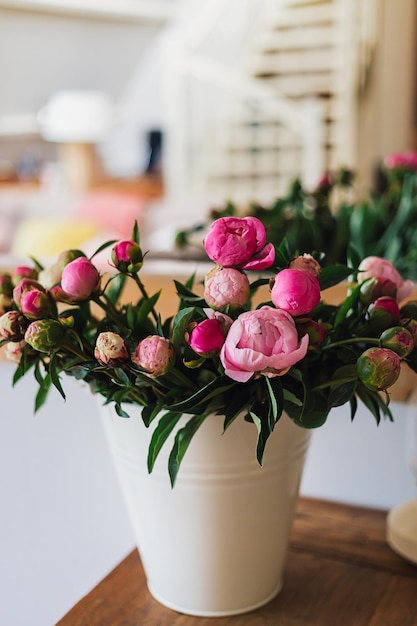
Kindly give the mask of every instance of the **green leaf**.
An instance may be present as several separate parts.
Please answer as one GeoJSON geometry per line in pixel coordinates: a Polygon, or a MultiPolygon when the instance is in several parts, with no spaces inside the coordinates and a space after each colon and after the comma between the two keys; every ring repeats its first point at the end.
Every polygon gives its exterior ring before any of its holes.
{"type": "Polygon", "coordinates": [[[135,321],[136,325],[139,326],[146,320],[157,302],[161,294],[161,290],[152,296],[151,296],[146,299],[142,299],[140,303],[136,308],[136,312],[135,321]]]}
{"type": "Polygon", "coordinates": [[[204,401],[207,401],[216,396],[234,387],[236,383],[226,376],[222,376],[212,380],[206,385],[191,396],[184,400],[171,405],[168,407],[172,410],[184,412],[189,412],[204,401]]]}
{"type": "Polygon", "coordinates": [[[351,421],[353,421],[357,411],[358,403],[355,395],[353,395],[350,399],[351,417],[351,421]]]}
{"type": "Polygon", "coordinates": [[[288,389],[284,388],[283,391],[283,397],[285,402],[288,402],[295,405],[299,407],[301,407],[303,403],[302,402],[295,394],[288,390],[288,389]]]}
{"type": "Polygon", "coordinates": [[[149,445],[147,462],[148,472],[151,473],[157,458],[161,449],[178,422],[182,415],[183,414],[170,411],[163,415],[160,419],[157,426],[154,431],[149,445]]]}
{"type": "Polygon", "coordinates": [[[290,262],[292,257],[287,238],[284,238],[280,243],[278,247],[275,248],[275,264],[282,268],[286,268],[290,262]]]}
{"type": "Polygon", "coordinates": [[[190,322],[195,311],[195,307],[187,307],[178,312],[174,318],[172,336],[172,342],[176,351],[179,351],[180,347],[184,342],[185,331],[190,322]]]}
{"type": "Polygon", "coordinates": [[[51,379],[52,383],[65,401],[66,397],[59,378],[57,367],[57,358],[56,353],[51,355],[49,367],[49,372],[51,379]]]}
{"type": "Polygon", "coordinates": [[[115,410],[118,416],[125,418],[130,418],[130,416],[122,407],[119,402],[115,402],[115,410]]]}
{"type": "Polygon", "coordinates": [[[322,270],[319,277],[320,289],[324,290],[333,286],[339,283],[347,278],[354,272],[353,268],[342,265],[334,265],[336,266],[324,267],[322,270]]]}
{"type": "Polygon", "coordinates": [[[278,421],[282,413],[283,407],[283,388],[282,383],[279,377],[269,378],[265,377],[267,387],[269,394],[272,416],[274,424],[278,421]]]}
{"type": "Polygon", "coordinates": [[[43,380],[41,385],[40,385],[37,393],[35,399],[35,413],[42,407],[46,400],[51,387],[51,378],[47,375],[43,380]]]}
{"type": "Polygon", "coordinates": [[[352,382],[342,383],[333,387],[330,392],[328,399],[328,403],[329,407],[334,407],[341,406],[348,402],[354,395],[356,389],[357,381],[352,382]]]}
{"type": "Polygon", "coordinates": [[[132,232],[132,237],[131,235],[132,241],[133,241],[139,245],[140,243],[140,233],[137,220],[135,220],[134,226],[132,232]]]}
{"type": "Polygon", "coordinates": [[[108,247],[113,245],[113,244],[117,243],[117,240],[111,240],[106,242],[97,248],[93,254],[89,257],[90,261],[98,254],[108,247]]]}
{"type": "Polygon", "coordinates": [[[344,321],[349,310],[355,305],[359,298],[361,286],[359,283],[352,291],[341,305],[336,315],[334,326],[335,329],[339,327],[344,321]]]}
{"type": "Polygon", "coordinates": [[[151,404],[143,407],[141,416],[144,423],[146,427],[150,427],[149,426],[155,417],[159,414],[161,410],[161,406],[157,404],[155,405],[151,404]]]}
{"type": "Polygon", "coordinates": [[[369,411],[372,413],[376,420],[377,424],[381,423],[380,422],[380,409],[379,404],[376,398],[379,397],[377,392],[373,392],[369,390],[362,384],[358,384],[356,391],[357,395],[369,411]]]}
{"type": "Polygon", "coordinates": [[[169,474],[171,482],[171,486],[174,487],[180,466],[184,456],[193,437],[202,423],[206,420],[207,414],[196,415],[191,418],[184,427],[178,431],[175,437],[174,444],[169,457],[168,466],[169,474]]]}
{"type": "Polygon", "coordinates": [[[207,306],[205,300],[200,296],[194,293],[187,287],[178,281],[174,280],[178,296],[183,303],[195,306],[203,306],[201,307],[207,306]]]}
{"type": "Polygon", "coordinates": [[[118,301],[120,297],[126,282],[126,275],[122,274],[117,274],[113,277],[112,277],[110,286],[107,292],[107,296],[110,301],[114,304],[118,301]]]}

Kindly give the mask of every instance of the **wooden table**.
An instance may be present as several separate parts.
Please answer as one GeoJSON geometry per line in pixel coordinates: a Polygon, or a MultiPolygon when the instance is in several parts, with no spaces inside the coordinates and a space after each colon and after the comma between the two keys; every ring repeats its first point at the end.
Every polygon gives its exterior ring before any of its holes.
{"type": "Polygon", "coordinates": [[[220,618],[198,618],[176,613],[158,604],[148,593],[143,570],[138,555],[135,550],[55,626],[417,626],[417,567],[405,561],[390,550],[385,541],[385,512],[310,499],[300,499],[293,530],[283,589],[273,601],[258,610],[240,616],[220,618]]]}

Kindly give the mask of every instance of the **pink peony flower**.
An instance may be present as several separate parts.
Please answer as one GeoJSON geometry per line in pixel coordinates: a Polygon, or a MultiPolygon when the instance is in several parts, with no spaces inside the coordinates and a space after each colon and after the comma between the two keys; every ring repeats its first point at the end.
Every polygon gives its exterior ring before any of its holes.
{"type": "Polygon", "coordinates": [[[128,349],[124,340],[119,334],[112,332],[103,332],[98,335],[95,346],[94,353],[95,358],[103,365],[107,365],[111,367],[117,367],[126,361],[129,357],[128,349]]]}
{"type": "Polygon", "coordinates": [[[404,281],[400,274],[394,267],[390,261],[376,256],[369,256],[362,260],[359,266],[358,278],[358,282],[361,283],[367,279],[374,278],[383,281],[387,280],[393,282],[397,289],[396,299],[399,303],[410,295],[413,289],[413,282],[409,280],[404,281]]]}
{"type": "Polygon", "coordinates": [[[222,323],[219,319],[211,318],[194,325],[190,328],[188,330],[186,337],[187,342],[190,346],[197,354],[207,356],[213,356],[219,352],[224,344],[226,333],[222,323]]]}
{"type": "Polygon", "coordinates": [[[273,303],[276,307],[284,310],[294,316],[304,315],[310,313],[318,304],[320,300],[320,286],[316,277],[311,273],[304,270],[294,269],[283,269],[276,277],[271,292],[271,298],[273,303]]]}
{"type": "Polygon", "coordinates": [[[225,217],[213,221],[204,243],[205,250],[210,259],[219,265],[225,267],[237,267],[248,270],[258,270],[265,269],[271,266],[275,258],[275,250],[272,244],[266,244],[266,233],[265,228],[261,221],[254,217],[237,218],[233,217],[225,217]]]}
{"type": "Polygon", "coordinates": [[[147,375],[153,378],[163,375],[167,372],[172,364],[175,357],[174,349],[172,344],[169,340],[157,335],[151,335],[141,341],[137,346],[131,360],[136,365],[143,369],[147,375]]]}
{"type": "Polygon", "coordinates": [[[409,151],[408,152],[398,153],[392,153],[388,155],[384,160],[384,164],[385,168],[391,170],[401,168],[403,168],[417,171],[417,153],[409,151]]]}
{"type": "Polygon", "coordinates": [[[100,278],[99,274],[95,266],[85,257],[78,257],[65,266],[62,272],[61,283],[62,290],[71,302],[80,302],[88,299],[99,286],[100,278]]]}
{"type": "Polygon", "coordinates": [[[204,297],[208,305],[215,309],[220,309],[228,305],[244,306],[248,300],[250,293],[250,286],[248,278],[245,274],[238,270],[233,268],[226,268],[216,267],[205,277],[204,290],[204,297]]]}
{"type": "Polygon", "coordinates": [[[271,377],[283,375],[296,363],[305,356],[308,348],[309,339],[307,334],[299,341],[297,330],[293,319],[287,312],[264,305],[260,309],[243,313],[235,320],[230,328],[220,354],[220,358],[225,370],[226,375],[239,382],[246,382],[256,373],[271,377]]]}

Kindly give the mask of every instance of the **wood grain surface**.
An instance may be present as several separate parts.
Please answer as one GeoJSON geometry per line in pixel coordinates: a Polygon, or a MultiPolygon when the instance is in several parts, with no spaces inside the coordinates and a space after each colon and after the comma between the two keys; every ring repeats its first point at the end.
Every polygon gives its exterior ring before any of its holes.
{"type": "Polygon", "coordinates": [[[417,626],[417,568],[392,552],[385,542],[386,512],[305,498],[299,501],[293,529],[283,588],[277,597],[266,606],[244,615],[220,618],[201,618],[182,615],[162,606],[150,596],[138,554],[135,550],[55,626],[417,626]]]}

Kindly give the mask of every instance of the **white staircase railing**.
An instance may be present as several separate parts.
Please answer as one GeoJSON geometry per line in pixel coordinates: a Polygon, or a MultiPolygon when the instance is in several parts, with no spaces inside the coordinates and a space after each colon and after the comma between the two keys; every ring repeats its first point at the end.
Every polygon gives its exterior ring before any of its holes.
{"type": "MultiPolygon", "coordinates": [[[[269,121],[283,126],[296,137],[301,147],[301,154],[296,158],[299,174],[308,186],[316,183],[324,169],[324,152],[323,110],[320,102],[291,102],[261,81],[250,77],[245,71],[252,41],[255,41],[269,14],[276,9],[281,0],[208,0],[209,9],[204,10],[205,3],[199,1],[198,12],[190,5],[185,26],[173,29],[166,45],[166,58],[169,68],[165,97],[169,105],[165,148],[166,160],[164,168],[168,195],[180,201],[182,197],[193,195],[216,195],[216,190],[209,182],[211,165],[219,159],[219,170],[226,157],[220,151],[226,135],[233,132],[236,122],[250,121],[256,109],[255,123],[266,117],[269,121]],[[219,135],[221,142],[216,146],[219,135]]],[[[253,165],[240,163],[237,155],[229,155],[228,167],[235,165],[235,180],[223,185],[217,194],[236,195],[248,200],[260,199],[254,195],[276,195],[280,165],[272,160],[269,166],[271,172],[269,188],[261,183],[256,169],[261,161],[254,145],[253,152],[245,158],[250,158],[253,165]]]]}
{"type": "MultiPolygon", "coordinates": [[[[237,196],[247,200],[261,200],[263,195],[272,196],[280,191],[279,180],[299,175],[307,186],[315,185],[326,166],[325,103],[318,99],[291,100],[263,81],[249,76],[250,54],[257,49],[271,18],[275,21],[295,4],[292,0],[202,0],[189,0],[182,5],[187,18],[176,25],[167,39],[166,58],[169,68],[165,97],[169,105],[165,148],[166,154],[165,175],[168,195],[180,199],[190,195],[237,196]],[[240,125],[246,125],[247,134],[252,132],[253,142],[245,153],[230,149],[240,125]],[[294,137],[292,158],[283,159],[279,134],[272,136],[278,126],[294,137]],[[270,142],[275,141],[274,150],[262,153],[259,128],[266,122],[270,125],[270,142]],[[222,180],[222,171],[231,174],[216,186],[213,179],[222,180]],[[292,159],[293,167],[288,173],[285,168],[292,159]]],[[[337,164],[354,167],[356,163],[358,94],[366,79],[376,37],[375,26],[378,0],[327,0],[332,4],[335,18],[334,41],[336,78],[334,82],[336,110],[338,122],[337,164]]]]}

